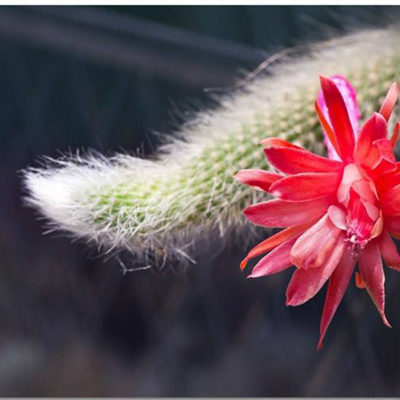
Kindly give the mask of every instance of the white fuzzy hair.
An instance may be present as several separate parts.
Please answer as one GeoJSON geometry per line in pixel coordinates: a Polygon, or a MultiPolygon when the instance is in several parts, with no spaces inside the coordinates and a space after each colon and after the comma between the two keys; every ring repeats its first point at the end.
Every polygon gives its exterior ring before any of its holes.
{"type": "Polygon", "coordinates": [[[382,30],[364,31],[311,46],[305,55],[281,61],[266,73],[262,72],[231,93],[220,97],[218,107],[212,110],[199,112],[197,116],[183,125],[175,137],[159,149],[159,157],[153,161],[130,155],[120,154],[108,159],[98,155],[71,155],[58,160],[48,160],[45,166],[25,170],[24,183],[28,193],[26,200],[47,219],[51,230],[61,230],[96,244],[104,251],[126,249],[140,257],[152,255],[158,261],[170,255],[191,259],[199,252],[205,251],[210,242],[219,248],[223,238],[232,238],[231,232],[249,232],[252,228],[244,220],[241,209],[260,198],[260,194],[233,182],[232,176],[238,169],[258,166],[265,167],[258,143],[263,136],[278,135],[300,143],[320,153],[324,151],[319,128],[315,124],[313,101],[318,89],[318,75],[323,74],[345,74],[358,90],[358,98],[364,114],[369,113],[389,86],[391,79],[400,77],[400,73],[393,67],[395,58],[400,56],[399,40],[400,35],[396,28],[382,30]]]}

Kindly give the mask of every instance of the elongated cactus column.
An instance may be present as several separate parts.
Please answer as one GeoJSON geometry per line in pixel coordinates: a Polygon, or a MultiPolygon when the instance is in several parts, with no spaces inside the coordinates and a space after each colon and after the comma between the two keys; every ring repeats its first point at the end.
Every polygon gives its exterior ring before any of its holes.
{"type": "MultiPolygon", "coordinates": [[[[27,201],[45,215],[53,228],[66,231],[77,237],[96,243],[103,250],[126,249],[140,257],[151,255],[158,257],[172,256],[190,258],[203,251],[208,242],[231,238],[233,233],[247,232],[251,229],[244,219],[241,212],[244,207],[256,201],[254,192],[234,181],[233,176],[240,168],[268,168],[258,141],[268,136],[279,136],[321,154],[325,152],[322,133],[315,114],[313,105],[317,92],[319,74],[343,74],[350,80],[357,91],[363,117],[376,110],[393,80],[400,80],[400,33],[393,29],[362,32],[313,46],[307,55],[287,60],[275,66],[272,74],[262,74],[241,90],[221,98],[219,107],[215,110],[199,113],[196,119],[185,124],[175,139],[161,149],[159,159],[155,161],[144,160],[133,156],[117,155],[113,159],[72,157],[53,161],[46,168],[26,170],[25,182],[28,193],[27,201]]],[[[266,194],[259,193],[258,200],[266,194]]]]}

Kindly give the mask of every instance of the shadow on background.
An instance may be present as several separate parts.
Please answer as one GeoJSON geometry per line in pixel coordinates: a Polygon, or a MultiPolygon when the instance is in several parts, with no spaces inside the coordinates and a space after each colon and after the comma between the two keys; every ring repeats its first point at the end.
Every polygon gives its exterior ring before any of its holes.
{"type": "Polygon", "coordinates": [[[309,304],[295,310],[284,307],[284,292],[289,276],[285,273],[266,279],[246,281],[236,266],[245,248],[232,249],[214,259],[201,259],[196,267],[184,273],[145,271],[123,275],[116,259],[106,260],[93,250],[59,235],[43,236],[43,221],[38,220],[34,211],[23,206],[19,170],[36,164],[38,155],[56,156],[70,150],[91,148],[106,154],[123,149],[151,154],[157,146],[157,138],[152,132],[171,133],[193,110],[214,105],[205,89],[233,86],[241,70],[252,70],[272,52],[310,38],[316,40],[362,23],[385,24],[384,14],[398,15],[398,8],[366,7],[68,7],[48,8],[34,7],[0,7],[0,141],[0,208],[0,395],[127,396],[197,396],[386,395],[397,396],[400,391],[400,322],[399,279],[394,271],[388,271],[388,314],[395,329],[385,329],[366,294],[350,289],[329,333],[324,349],[318,354],[315,349],[323,296],[319,295],[309,304]]]}

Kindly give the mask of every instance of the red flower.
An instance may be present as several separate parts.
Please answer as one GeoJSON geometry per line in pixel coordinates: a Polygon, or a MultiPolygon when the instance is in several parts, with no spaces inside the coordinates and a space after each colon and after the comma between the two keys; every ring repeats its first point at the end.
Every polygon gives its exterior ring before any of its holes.
{"type": "Polygon", "coordinates": [[[330,158],[321,157],[281,139],[269,138],[262,142],[267,160],[281,173],[274,173],[261,170],[242,170],[235,176],[238,180],[258,189],[272,194],[276,199],[253,205],[244,210],[246,217],[255,224],[267,227],[280,227],[285,229],[263,241],[251,250],[241,264],[243,270],[249,259],[268,253],[256,264],[249,277],[254,278],[279,272],[292,266],[296,267],[286,291],[286,304],[292,306],[301,305],[315,296],[325,283],[329,281],[321,322],[318,348],[321,348],[326,331],[347,288],[357,262],[356,283],[359,288],[366,288],[377,308],[385,325],[390,326],[385,314],[385,281],[382,258],[389,267],[400,271],[400,257],[391,236],[400,238],[400,162],[396,162],[392,152],[399,133],[399,123],[395,128],[393,135],[388,139],[387,123],[398,96],[398,86],[395,82],[391,87],[379,112],[373,114],[358,131],[358,109],[355,103],[354,90],[343,77],[328,78],[321,76],[322,95],[315,104],[316,111],[330,146],[330,158]]]}

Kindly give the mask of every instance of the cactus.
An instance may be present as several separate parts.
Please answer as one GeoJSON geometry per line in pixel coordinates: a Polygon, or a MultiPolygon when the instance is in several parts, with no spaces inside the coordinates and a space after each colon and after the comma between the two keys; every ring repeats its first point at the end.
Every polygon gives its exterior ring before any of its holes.
{"type": "Polygon", "coordinates": [[[221,98],[216,110],[199,112],[195,119],[187,122],[172,140],[160,148],[158,160],[148,160],[129,155],[116,155],[109,160],[99,156],[70,156],[57,160],[50,160],[44,167],[27,169],[24,175],[28,203],[39,210],[48,219],[52,229],[60,229],[80,238],[93,242],[106,251],[128,250],[138,256],[155,258],[157,263],[169,256],[191,260],[211,242],[224,241],[239,232],[248,232],[252,229],[242,216],[242,209],[265,196],[241,185],[232,178],[240,168],[269,168],[258,142],[268,136],[279,136],[321,154],[325,152],[322,132],[315,115],[313,104],[317,94],[319,74],[343,74],[353,85],[357,91],[363,118],[377,109],[391,82],[400,79],[400,51],[398,44],[400,32],[393,28],[384,30],[364,31],[314,45],[308,49],[307,54],[282,61],[270,71],[260,74],[243,88],[221,98]]]}

